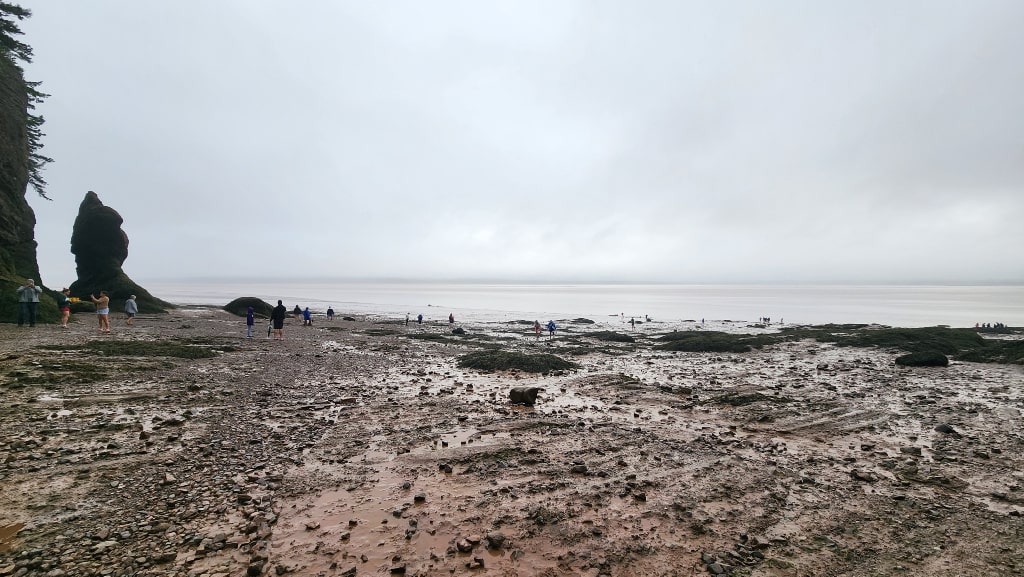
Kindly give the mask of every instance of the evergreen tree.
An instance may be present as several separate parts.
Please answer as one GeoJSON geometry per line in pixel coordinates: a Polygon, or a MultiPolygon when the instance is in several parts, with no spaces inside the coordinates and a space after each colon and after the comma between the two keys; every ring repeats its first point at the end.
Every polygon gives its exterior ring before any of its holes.
{"type": "MultiPolygon", "coordinates": [[[[27,123],[28,141],[29,182],[41,197],[49,199],[45,191],[47,183],[42,175],[43,167],[53,160],[40,153],[42,139],[45,135],[41,129],[45,119],[41,115],[33,114],[36,104],[41,102],[47,95],[38,90],[39,82],[25,82],[28,99],[27,123]]],[[[31,16],[31,11],[18,5],[0,0],[0,56],[8,59],[19,71],[24,72],[17,62],[30,63],[33,55],[31,47],[15,38],[23,34],[17,22],[31,16]]]]}

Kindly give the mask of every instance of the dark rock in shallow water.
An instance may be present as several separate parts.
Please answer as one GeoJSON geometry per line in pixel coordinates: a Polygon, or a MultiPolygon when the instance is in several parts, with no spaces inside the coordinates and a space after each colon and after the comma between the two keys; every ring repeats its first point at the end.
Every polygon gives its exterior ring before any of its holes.
{"type": "Polygon", "coordinates": [[[948,357],[941,353],[937,352],[918,352],[900,356],[895,359],[895,364],[903,366],[939,366],[943,367],[948,366],[949,362],[948,357]]]}
{"type": "Polygon", "coordinates": [[[104,206],[94,191],[89,191],[80,206],[78,215],[74,223],[71,241],[71,251],[75,256],[78,279],[70,286],[72,296],[88,301],[91,294],[98,295],[102,291],[106,291],[111,300],[110,309],[120,313],[128,296],[135,295],[140,313],[164,312],[174,306],[157,298],[131,280],[121,268],[128,255],[128,237],[120,227],[124,221],[115,209],[104,206]]]}
{"type": "Polygon", "coordinates": [[[510,402],[514,404],[520,404],[530,406],[535,405],[536,399],[541,389],[538,387],[515,387],[510,390],[509,394],[510,402]]]}

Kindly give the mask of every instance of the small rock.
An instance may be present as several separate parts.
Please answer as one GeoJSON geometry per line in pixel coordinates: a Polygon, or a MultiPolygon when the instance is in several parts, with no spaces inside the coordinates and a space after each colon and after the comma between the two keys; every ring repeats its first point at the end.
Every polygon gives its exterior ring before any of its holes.
{"type": "Polygon", "coordinates": [[[514,387],[509,392],[509,396],[511,404],[520,404],[528,406],[534,406],[538,395],[541,390],[539,387],[514,387]]]}

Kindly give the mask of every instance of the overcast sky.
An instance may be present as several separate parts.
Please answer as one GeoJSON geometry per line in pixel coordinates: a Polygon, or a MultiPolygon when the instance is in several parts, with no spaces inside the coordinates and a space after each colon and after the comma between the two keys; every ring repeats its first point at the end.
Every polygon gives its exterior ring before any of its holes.
{"type": "Polygon", "coordinates": [[[1024,282],[1024,3],[1018,0],[794,2],[573,1],[455,2],[228,1],[40,0],[21,3],[34,13],[21,27],[36,56],[26,73],[51,95],[42,106],[50,202],[28,195],[37,216],[36,236],[43,280],[52,287],[75,280],[69,237],[79,204],[89,189],[122,215],[131,246],[124,270],[137,281],[213,276],[282,279],[311,276],[715,282],[1024,282]]]}

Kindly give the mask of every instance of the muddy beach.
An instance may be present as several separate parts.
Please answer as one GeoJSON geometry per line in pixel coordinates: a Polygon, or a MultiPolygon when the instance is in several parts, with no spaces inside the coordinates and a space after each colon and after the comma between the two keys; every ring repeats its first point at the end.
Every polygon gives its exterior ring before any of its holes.
{"type": "MultiPolygon", "coordinates": [[[[706,575],[1008,575],[1024,573],[1024,370],[1018,365],[957,362],[941,368],[897,367],[895,350],[843,347],[809,340],[786,342],[743,353],[687,353],[656,349],[656,337],[681,327],[650,323],[638,325],[631,344],[589,336],[610,327],[563,321],[555,338],[535,338],[531,326],[516,324],[460,325],[466,334],[453,336],[447,323],[406,324],[386,319],[318,320],[311,328],[289,319],[283,341],[244,338],[244,320],[214,308],[184,308],[167,315],[141,316],[130,330],[116,318],[112,335],[97,334],[91,315],[78,315],[71,327],[5,328],[0,342],[0,576],[155,575],[202,577],[249,575],[541,575],[545,576],[706,575]],[[487,349],[556,354],[579,367],[544,374],[459,368],[460,355],[487,349]],[[507,392],[518,385],[541,388],[535,407],[511,405],[507,392]]],[[[773,329],[721,322],[718,330],[757,333],[773,329]]]]}

